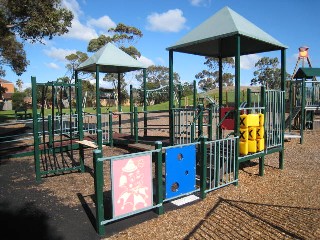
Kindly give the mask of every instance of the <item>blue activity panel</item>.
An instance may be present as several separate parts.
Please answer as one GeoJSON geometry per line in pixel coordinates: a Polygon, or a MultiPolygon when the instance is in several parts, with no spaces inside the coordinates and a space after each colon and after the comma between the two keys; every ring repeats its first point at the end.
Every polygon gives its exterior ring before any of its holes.
{"type": "Polygon", "coordinates": [[[196,149],[195,145],[188,145],[188,146],[169,148],[166,151],[165,165],[166,171],[166,199],[171,198],[194,191],[196,187],[196,149]]]}

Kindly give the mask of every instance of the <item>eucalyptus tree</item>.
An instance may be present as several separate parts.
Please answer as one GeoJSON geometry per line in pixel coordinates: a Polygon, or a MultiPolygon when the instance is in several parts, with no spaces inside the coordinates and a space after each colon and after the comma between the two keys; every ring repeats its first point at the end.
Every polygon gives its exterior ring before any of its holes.
{"type": "Polygon", "coordinates": [[[24,47],[25,42],[35,43],[37,42],[44,43],[45,38],[50,40],[55,36],[59,36],[68,32],[68,28],[71,27],[71,22],[73,18],[72,12],[66,9],[61,6],[61,0],[0,0],[0,76],[5,76],[5,71],[3,66],[9,66],[18,76],[25,72],[28,64],[29,64],[24,47]]]}

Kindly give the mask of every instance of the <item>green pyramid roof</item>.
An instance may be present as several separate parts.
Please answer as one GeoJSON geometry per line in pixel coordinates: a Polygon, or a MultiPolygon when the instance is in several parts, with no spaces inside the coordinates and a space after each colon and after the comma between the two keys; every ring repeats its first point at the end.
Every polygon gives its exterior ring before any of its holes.
{"type": "Polygon", "coordinates": [[[294,77],[293,78],[303,79],[302,78],[312,79],[313,77],[320,76],[320,68],[299,68],[294,77]]]}
{"type": "Polygon", "coordinates": [[[144,64],[135,59],[112,44],[110,42],[100,49],[93,55],[80,65],[77,69],[79,71],[96,72],[96,65],[99,65],[99,71],[106,73],[121,73],[147,68],[144,64]]]}
{"type": "Polygon", "coordinates": [[[236,35],[240,35],[241,39],[240,54],[243,55],[262,52],[272,51],[282,49],[287,47],[271,36],[237,13],[228,7],[225,7],[219,11],[183,37],[173,45],[166,49],[169,50],[206,56],[216,57],[220,56],[225,57],[231,57],[235,55],[236,47],[236,35]]]}

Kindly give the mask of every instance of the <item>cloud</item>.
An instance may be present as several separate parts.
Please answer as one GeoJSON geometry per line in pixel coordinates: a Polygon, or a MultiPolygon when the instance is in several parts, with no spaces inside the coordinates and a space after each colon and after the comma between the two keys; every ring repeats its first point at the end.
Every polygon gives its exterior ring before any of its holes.
{"type": "Polygon", "coordinates": [[[116,27],[116,25],[111,19],[109,16],[103,16],[97,19],[91,19],[87,22],[88,26],[91,26],[103,29],[108,29],[114,27],[116,27]]]}
{"type": "Polygon", "coordinates": [[[142,55],[139,59],[138,57],[138,61],[144,64],[148,67],[155,64],[154,63],[151,59],[149,59],[147,58],[143,56],[142,55]]]}
{"type": "Polygon", "coordinates": [[[68,55],[73,54],[71,53],[76,53],[77,50],[65,49],[52,47],[49,49],[44,50],[44,53],[48,56],[56,60],[65,62],[66,61],[65,57],[68,55]]]}
{"type": "MultiPolygon", "coordinates": [[[[63,0],[62,5],[64,7],[68,9],[74,14],[74,18],[73,18],[71,27],[69,28],[69,32],[63,35],[63,37],[77,39],[87,41],[89,41],[94,38],[97,38],[98,36],[96,29],[108,29],[111,27],[115,27],[116,25],[109,16],[103,16],[97,19],[92,18],[84,23],[81,22],[80,18],[83,13],[80,7],[80,6],[76,0],[63,0]]],[[[99,33],[104,34],[104,31],[99,33]]]]}
{"type": "Polygon", "coordinates": [[[188,1],[192,4],[190,5],[197,6],[207,6],[211,4],[211,0],[190,0],[188,1]]]}
{"type": "Polygon", "coordinates": [[[64,37],[73,38],[81,40],[89,41],[94,38],[98,38],[98,34],[96,32],[94,28],[84,25],[77,19],[73,19],[72,22],[72,27],[70,28],[68,33],[63,35],[64,37]]]}
{"type": "Polygon", "coordinates": [[[74,18],[78,19],[80,15],[84,14],[83,13],[80,8],[80,6],[77,1],[78,0],[63,0],[62,3],[62,7],[69,9],[73,14],[74,16],[74,18]]]}
{"type": "Polygon", "coordinates": [[[50,67],[48,68],[56,69],[60,69],[60,68],[56,63],[50,62],[51,63],[46,63],[46,66],[50,67]]]}
{"type": "Polygon", "coordinates": [[[170,32],[178,32],[184,28],[185,28],[185,25],[186,19],[183,15],[183,12],[179,9],[175,9],[173,10],[168,10],[167,12],[161,13],[153,13],[147,17],[148,24],[146,28],[146,29],[151,31],[170,32]]]}
{"type": "Polygon", "coordinates": [[[251,54],[249,55],[245,55],[240,57],[240,68],[248,70],[253,68],[255,67],[255,63],[261,58],[259,55],[255,54],[251,54]]]}

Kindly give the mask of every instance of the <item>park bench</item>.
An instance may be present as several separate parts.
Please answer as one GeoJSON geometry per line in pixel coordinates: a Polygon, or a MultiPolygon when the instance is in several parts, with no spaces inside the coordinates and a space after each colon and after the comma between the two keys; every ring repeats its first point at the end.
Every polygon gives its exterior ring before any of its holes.
{"type": "Polygon", "coordinates": [[[32,114],[31,113],[27,113],[27,109],[25,108],[19,108],[15,110],[15,116],[16,120],[21,119],[21,120],[24,119],[32,118],[32,114]]]}

